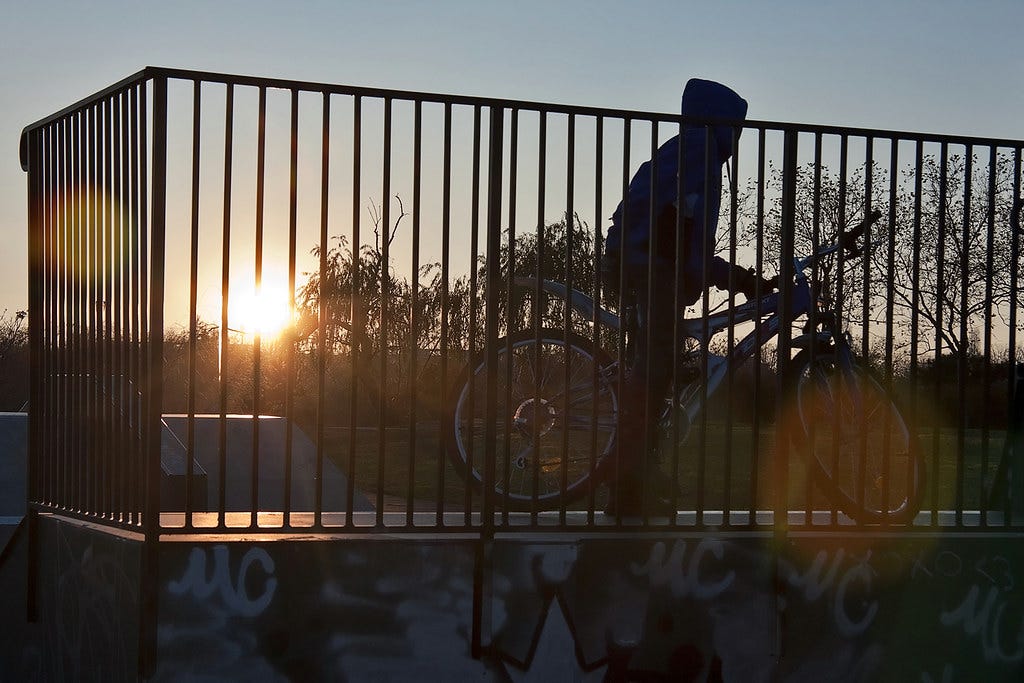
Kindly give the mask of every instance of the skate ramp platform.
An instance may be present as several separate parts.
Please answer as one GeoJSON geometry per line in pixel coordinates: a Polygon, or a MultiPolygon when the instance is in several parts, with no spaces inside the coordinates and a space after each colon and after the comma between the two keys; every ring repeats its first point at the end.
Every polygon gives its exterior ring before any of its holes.
{"type": "MultiPolygon", "coordinates": [[[[223,463],[224,510],[228,512],[259,510],[284,510],[286,482],[290,478],[289,510],[310,511],[315,509],[317,486],[317,450],[310,438],[298,426],[292,425],[290,452],[288,448],[288,423],[285,418],[274,416],[228,415],[222,421],[220,415],[196,415],[193,420],[193,486],[205,488],[205,501],[198,501],[193,494],[194,510],[219,510],[221,491],[221,471],[223,463]],[[252,505],[254,461],[258,470],[258,508],[252,505]]],[[[172,453],[175,471],[181,474],[188,450],[190,417],[186,415],[163,415],[162,458],[166,463],[172,453]]],[[[321,464],[322,511],[327,512],[347,510],[347,477],[330,458],[324,457],[321,464]]],[[[365,496],[357,491],[353,501],[353,512],[368,512],[374,509],[365,496]]],[[[175,500],[185,500],[179,488],[175,500]]],[[[163,504],[163,510],[173,509],[163,504]]]]}

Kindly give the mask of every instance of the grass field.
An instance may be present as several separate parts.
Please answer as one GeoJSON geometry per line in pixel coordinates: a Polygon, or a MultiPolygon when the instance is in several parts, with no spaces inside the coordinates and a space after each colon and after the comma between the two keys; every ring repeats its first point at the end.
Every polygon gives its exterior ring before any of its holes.
{"type": "MultiPolygon", "coordinates": [[[[356,487],[374,502],[379,493],[391,509],[405,509],[410,503],[417,509],[436,509],[439,498],[446,509],[476,509],[480,502],[479,492],[467,486],[446,456],[439,424],[419,424],[414,433],[407,427],[330,428],[326,432],[325,453],[345,472],[352,471],[356,487]]],[[[675,448],[663,443],[662,471],[676,472],[680,509],[771,509],[774,504],[777,435],[773,425],[763,425],[756,440],[749,425],[709,422],[704,432],[696,425],[685,442],[675,448]]],[[[922,505],[923,509],[979,509],[1002,452],[1005,432],[968,430],[961,435],[956,429],[919,430],[918,441],[926,460],[926,493],[922,505]]],[[[790,509],[806,508],[809,498],[813,509],[827,509],[832,506],[808,480],[806,467],[796,450],[789,448],[788,501],[790,509]]],[[[586,508],[587,498],[569,504],[569,509],[586,508]]],[[[604,500],[599,492],[596,503],[601,506],[604,500]]]]}

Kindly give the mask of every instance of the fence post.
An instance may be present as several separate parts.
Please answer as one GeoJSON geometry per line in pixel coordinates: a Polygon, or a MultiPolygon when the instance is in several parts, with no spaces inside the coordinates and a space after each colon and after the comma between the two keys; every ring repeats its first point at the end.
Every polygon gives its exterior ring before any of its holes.
{"type": "MultiPolygon", "coordinates": [[[[793,303],[793,268],[795,233],[797,167],[797,132],[791,130],[785,132],[783,159],[782,213],[781,218],[779,278],[780,286],[780,314],[783,324],[779,327],[777,367],[780,397],[787,389],[785,382],[789,372],[790,356],[792,345],[792,329],[785,321],[792,319],[793,303]]],[[[778,456],[775,460],[775,476],[777,487],[774,509],[774,530],[777,541],[783,541],[787,532],[789,451],[790,442],[782,430],[777,430],[776,435],[778,456]]],[[[784,402],[779,402],[780,410],[784,402]]]]}
{"type": "Polygon", "coordinates": [[[500,267],[504,109],[495,105],[490,111],[488,165],[488,202],[487,206],[485,351],[486,359],[485,457],[481,509],[481,527],[474,565],[474,595],[472,637],[472,656],[479,659],[489,641],[490,612],[489,608],[490,554],[494,532],[494,485],[496,449],[497,389],[495,376],[497,371],[498,305],[501,295],[501,278],[500,267]],[[488,632],[485,637],[485,624],[488,632]]]}
{"type": "MultiPolygon", "coordinates": [[[[779,273],[780,291],[779,309],[782,322],[778,335],[777,376],[778,397],[785,396],[792,341],[792,330],[787,321],[792,317],[793,305],[793,266],[795,235],[797,162],[797,132],[790,130],[785,132],[782,171],[783,175],[779,273]]],[[[773,542],[772,546],[773,568],[777,607],[777,627],[779,632],[774,640],[777,648],[776,657],[780,662],[783,655],[781,645],[784,641],[785,624],[781,604],[786,588],[781,571],[780,556],[786,546],[788,530],[788,488],[790,445],[784,429],[776,428],[776,456],[773,463],[775,488],[773,511],[773,542]]],[[[776,427],[783,425],[784,401],[777,401],[776,427]]]]}
{"type": "Polygon", "coordinates": [[[37,497],[36,465],[41,447],[42,373],[41,355],[43,304],[42,278],[44,274],[42,244],[42,171],[40,141],[41,134],[38,129],[31,133],[23,132],[20,143],[21,168],[27,172],[28,216],[28,241],[29,361],[30,375],[27,437],[28,443],[26,466],[26,504],[28,559],[26,595],[26,619],[32,623],[38,620],[38,572],[39,562],[38,527],[38,512],[34,504],[37,497]]]}
{"type": "Polygon", "coordinates": [[[148,338],[145,342],[145,413],[143,429],[145,488],[143,529],[144,537],[141,566],[140,607],[139,672],[145,679],[152,675],[156,662],[159,581],[160,489],[161,466],[160,462],[163,354],[162,344],[164,323],[163,314],[167,146],[167,77],[158,73],[153,79],[151,194],[149,312],[148,338]]]}

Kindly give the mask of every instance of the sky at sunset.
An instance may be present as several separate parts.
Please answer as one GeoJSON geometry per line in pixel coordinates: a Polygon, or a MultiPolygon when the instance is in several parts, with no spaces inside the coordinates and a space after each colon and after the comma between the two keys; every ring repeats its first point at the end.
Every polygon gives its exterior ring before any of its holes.
{"type": "Polygon", "coordinates": [[[1024,42],[1024,3],[1019,0],[898,0],[754,2],[609,1],[385,1],[266,2],[258,0],[206,2],[99,1],[71,2],[0,0],[0,226],[4,239],[0,255],[0,313],[27,307],[25,177],[17,158],[21,128],[148,65],[355,85],[653,111],[677,112],[682,85],[693,75],[726,82],[748,99],[752,119],[1024,139],[1024,42]]]}

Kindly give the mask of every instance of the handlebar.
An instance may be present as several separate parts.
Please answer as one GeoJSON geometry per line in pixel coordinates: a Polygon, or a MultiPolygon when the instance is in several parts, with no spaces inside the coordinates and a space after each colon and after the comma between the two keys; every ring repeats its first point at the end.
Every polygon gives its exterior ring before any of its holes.
{"type": "MultiPolygon", "coordinates": [[[[813,262],[842,248],[846,253],[846,257],[850,259],[859,257],[865,254],[873,245],[868,243],[858,246],[857,242],[871,225],[879,220],[882,216],[882,211],[875,210],[870,213],[859,223],[849,230],[843,232],[835,243],[820,247],[811,255],[801,259],[797,259],[795,264],[797,271],[802,271],[813,262]]],[[[780,290],[780,278],[777,274],[765,281],[766,291],[780,290]]]]}
{"type": "Polygon", "coordinates": [[[810,256],[797,260],[797,269],[801,270],[822,257],[829,255],[840,249],[845,250],[847,258],[856,258],[864,255],[873,245],[869,243],[858,246],[857,241],[866,231],[868,227],[880,219],[882,215],[881,211],[875,210],[870,213],[859,223],[849,230],[843,232],[835,243],[820,247],[810,256]]]}

